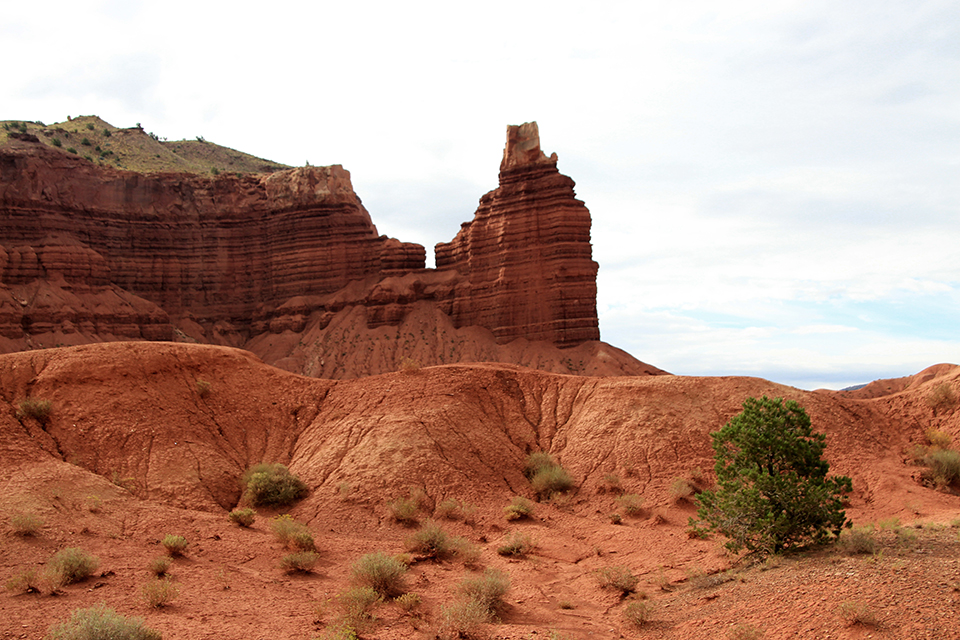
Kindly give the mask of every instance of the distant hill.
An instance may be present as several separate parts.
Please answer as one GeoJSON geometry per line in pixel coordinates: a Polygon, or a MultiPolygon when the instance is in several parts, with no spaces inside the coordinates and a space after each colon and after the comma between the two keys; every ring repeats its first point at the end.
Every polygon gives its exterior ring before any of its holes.
{"type": "Polygon", "coordinates": [[[64,122],[47,125],[38,122],[18,121],[0,121],[0,148],[13,138],[25,136],[34,136],[45,145],[82,157],[96,164],[140,172],[179,172],[196,174],[243,173],[268,173],[291,168],[285,165],[260,158],[206,141],[201,136],[194,140],[168,141],[151,132],[146,132],[142,127],[118,128],[96,116],[80,116],[64,122]]]}

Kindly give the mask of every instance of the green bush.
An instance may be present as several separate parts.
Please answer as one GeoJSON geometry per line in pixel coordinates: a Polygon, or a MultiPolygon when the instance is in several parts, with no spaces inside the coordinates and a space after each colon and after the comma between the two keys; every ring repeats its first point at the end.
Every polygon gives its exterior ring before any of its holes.
{"type": "Polygon", "coordinates": [[[535,452],[528,456],[525,463],[524,473],[538,497],[544,497],[548,498],[554,494],[568,490],[574,485],[572,477],[548,454],[544,452],[535,452]]]}
{"type": "Polygon", "coordinates": [[[363,555],[351,567],[351,580],[355,585],[369,587],[385,598],[395,597],[405,592],[404,577],[408,567],[396,558],[381,552],[363,555]]]}
{"type": "Polygon", "coordinates": [[[387,508],[391,517],[398,522],[407,526],[411,526],[417,523],[417,514],[419,507],[419,502],[415,496],[411,495],[409,498],[399,497],[387,503],[387,508]]]}
{"type": "Polygon", "coordinates": [[[69,584],[81,581],[93,574],[99,565],[99,561],[97,557],[91,555],[79,548],[65,548],[54,555],[48,564],[48,569],[55,578],[59,578],[62,584],[69,584]]]}
{"type": "Polygon", "coordinates": [[[127,618],[102,605],[73,611],[68,621],[51,626],[48,636],[48,640],[161,640],[162,636],[159,632],[143,626],[143,620],[138,618],[127,618]]]}
{"type": "Polygon", "coordinates": [[[250,508],[240,508],[234,510],[229,513],[230,520],[242,527],[250,527],[255,522],[256,516],[256,512],[250,508]]]}
{"type": "Polygon", "coordinates": [[[839,542],[840,548],[845,552],[852,555],[859,554],[872,554],[876,552],[878,545],[874,533],[874,529],[872,525],[856,527],[844,531],[840,537],[839,542]]]}
{"type": "Polygon", "coordinates": [[[516,520],[531,517],[534,511],[534,503],[528,499],[521,496],[515,496],[511,501],[504,509],[505,516],[507,520],[516,520]]]}
{"type": "Polygon", "coordinates": [[[299,551],[285,555],[281,560],[280,565],[285,572],[292,573],[298,572],[309,573],[316,565],[319,561],[320,555],[313,551],[299,551]]]}
{"type": "Polygon", "coordinates": [[[54,137],[51,142],[53,147],[62,147],[62,141],[58,138],[54,137]]]}
{"type": "Polygon", "coordinates": [[[32,397],[28,397],[18,403],[18,410],[16,414],[18,418],[29,417],[34,419],[41,423],[47,423],[52,412],[52,402],[49,400],[44,400],[32,397]]]}
{"type": "Polygon", "coordinates": [[[168,574],[171,564],[171,559],[167,556],[157,556],[148,563],[148,571],[158,577],[162,577],[168,574]]]}
{"type": "Polygon", "coordinates": [[[183,555],[188,545],[187,540],[183,537],[178,535],[167,534],[161,541],[162,546],[164,547],[169,555],[174,557],[183,555]]]}
{"type": "Polygon", "coordinates": [[[481,625],[491,620],[492,615],[483,603],[473,600],[464,600],[446,604],[441,606],[438,637],[444,640],[457,640],[463,638],[483,638],[480,633],[481,625]]]}
{"type": "Polygon", "coordinates": [[[812,543],[834,541],[847,523],[843,506],[844,496],[852,490],[851,480],[843,476],[826,477],[830,466],[822,457],[826,444],[824,435],[813,432],[809,418],[798,402],[780,399],[748,398],[743,404],[743,411],[734,417],[719,431],[712,434],[718,489],[698,494],[698,520],[690,519],[694,530],[718,532],[730,539],[726,546],[735,552],[744,548],[755,553],[775,553],[812,543]]]}
{"type": "Polygon", "coordinates": [[[337,595],[337,602],[342,614],[342,622],[348,626],[355,629],[371,619],[374,607],[382,601],[381,596],[371,587],[360,586],[351,588],[337,595]]]}
{"type": "Polygon", "coordinates": [[[418,531],[410,535],[406,541],[406,550],[415,553],[429,558],[446,559],[459,554],[466,545],[466,541],[461,538],[449,536],[435,521],[427,520],[418,531]]]}
{"type": "Polygon", "coordinates": [[[285,465],[278,463],[260,463],[247,470],[242,478],[242,483],[245,488],[244,500],[253,506],[283,506],[288,505],[306,496],[308,492],[307,486],[297,477],[289,472],[285,465]]]}

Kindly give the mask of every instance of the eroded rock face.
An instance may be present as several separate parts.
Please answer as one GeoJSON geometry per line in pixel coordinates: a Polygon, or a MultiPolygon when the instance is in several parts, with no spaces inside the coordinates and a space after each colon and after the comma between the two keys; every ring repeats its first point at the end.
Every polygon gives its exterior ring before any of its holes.
{"type": "Polygon", "coordinates": [[[436,245],[437,269],[455,269],[465,277],[456,289],[451,314],[457,326],[480,325],[491,329],[499,342],[506,342],[519,337],[550,342],[559,346],[571,346],[599,338],[596,304],[596,277],[598,265],[592,260],[590,238],[591,218],[585,204],[574,197],[574,181],[558,172],[556,153],[548,157],[541,151],[536,122],[508,127],[506,146],[499,176],[499,188],[484,195],[473,221],[464,224],[453,241],[436,245]]]}
{"type": "MultiPolygon", "coordinates": [[[[556,350],[599,340],[595,298],[597,265],[591,258],[589,211],[575,196],[571,179],[558,173],[556,156],[542,153],[536,123],[508,127],[499,188],[483,196],[473,221],[465,223],[453,242],[437,244],[437,269],[425,269],[424,247],[379,235],[342,166],[304,167],[269,174],[221,175],[213,178],[171,173],[142,174],[98,167],[84,160],[27,140],[12,141],[0,151],[0,352],[111,340],[181,340],[248,348],[270,363],[298,372],[327,377],[351,377],[394,370],[403,359],[414,355],[421,365],[448,363],[459,358],[506,360],[523,351],[523,364],[549,362],[550,371],[659,372],[622,354],[612,358],[541,356],[529,347],[504,350],[499,347],[519,338],[556,350]],[[413,312],[433,319],[407,338],[413,312]],[[337,358],[347,352],[368,354],[363,358],[337,358]]],[[[592,347],[585,354],[613,353],[592,347]]]]}

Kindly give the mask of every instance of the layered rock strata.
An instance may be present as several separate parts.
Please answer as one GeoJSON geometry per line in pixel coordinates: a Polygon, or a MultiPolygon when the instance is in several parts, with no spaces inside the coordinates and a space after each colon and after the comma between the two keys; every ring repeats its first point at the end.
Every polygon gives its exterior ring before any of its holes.
{"type": "Polygon", "coordinates": [[[557,171],[557,157],[542,153],[536,123],[508,127],[498,188],[482,197],[475,215],[451,242],[436,245],[437,269],[426,269],[424,247],[379,235],[342,166],[304,167],[267,174],[229,174],[211,178],[179,173],[144,174],[101,167],[32,140],[13,139],[0,149],[0,352],[108,340],[184,340],[249,348],[269,362],[301,373],[342,378],[397,369],[400,360],[415,356],[423,366],[465,359],[509,359],[522,352],[523,364],[542,362],[550,371],[660,372],[616,350],[591,347],[575,358],[523,348],[500,349],[518,339],[564,349],[599,340],[595,298],[597,265],[591,258],[590,213],[574,194],[572,180],[557,171]],[[401,338],[417,317],[419,338],[401,338]],[[344,343],[365,358],[344,357],[344,343]]]}
{"type": "Polygon", "coordinates": [[[549,342],[564,347],[599,339],[596,299],[597,263],[592,260],[590,238],[591,218],[585,204],[574,197],[574,181],[558,172],[556,153],[548,157],[541,151],[537,123],[508,127],[506,145],[499,175],[499,188],[484,195],[473,220],[464,224],[453,241],[436,245],[437,270],[453,269],[465,276],[455,289],[451,315],[457,326],[480,325],[491,329],[500,343],[521,337],[549,342]]]}

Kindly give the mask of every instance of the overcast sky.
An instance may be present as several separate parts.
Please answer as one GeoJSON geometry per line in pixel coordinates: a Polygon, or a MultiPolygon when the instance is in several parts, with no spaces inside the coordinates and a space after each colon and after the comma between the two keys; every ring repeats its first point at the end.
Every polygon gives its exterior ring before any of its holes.
{"type": "Polygon", "coordinates": [[[506,125],[538,120],[544,152],[558,152],[560,170],[577,181],[577,193],[593,213],[593,258],[600,264],[598,306],[602,339],[672,373],[687,375],[753,375],[803,388],[834,387],[911,374],[938,362],[960,363],[960,12],[955,0],[629,2],[243,2],[75,1],[4,4],[0,17],[0,51],[3,61],[0,118],[61,122],[68,116],[95,114],[118,127],[136,124],[171,140],[198,137],[286,164],[341,164],[352,173],[354,187],[383,234],[431,247],[454,236],[461,222],[471,219],[481,195],[496,187],[506,125]]]}

